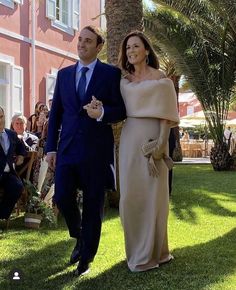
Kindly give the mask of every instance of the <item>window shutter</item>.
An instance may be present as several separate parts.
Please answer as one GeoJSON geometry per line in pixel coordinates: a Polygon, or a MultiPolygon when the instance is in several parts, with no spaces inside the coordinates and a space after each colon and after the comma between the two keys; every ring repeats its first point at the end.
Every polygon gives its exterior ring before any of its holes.
{"type": "Polygon", "coordinates": [[[18,66],[13,66],[13,73],[12,92],[11,97],[12,99],[11,104],[12,110],[11,114],[13,115],[14,113],[21,112],[23,113],[23,68],[18,66]]]}
{"type": "Polygon", "coordinates": [[[54,90],[56,82],[56,75],[54,74],[47,74],[46,77],[46,103],[48,103],[48,100],[52,98],[53,98],[54,90]]]}
{"type": "Polygon", "coordinates": [[[72,3],[72,28],[75,30],[79,30],[79,21],[80,19],[79,14],[80,0],[73,0],[72,3]]]}
{"type": "Polygon", "coordinates": [[[46,3],[46,16],[50,19],[55,20],[56,18],[56,0],[47,0],[46,3]]]}

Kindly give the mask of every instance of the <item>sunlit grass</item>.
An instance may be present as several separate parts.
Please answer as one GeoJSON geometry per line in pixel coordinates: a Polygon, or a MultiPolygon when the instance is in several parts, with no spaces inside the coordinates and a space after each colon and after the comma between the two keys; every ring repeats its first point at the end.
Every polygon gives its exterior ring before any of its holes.
{"type": "Polygon", "coordinates": [[[171,251],[175,257],[174,261],[155,270],[135,274],[128,271],[125,259],[123,233],[117,210],[113,209],[106,210],[99,250],[95,259],[91,266],[91,272],[86,276],[80,279],[72,277],[75,266],[68,265],[68,261],[74,242],[68,235],[63,219],[59,219],[59,225],[55,230],[44,227],[37,231],[24,228],[22,216],[11,221],[9,231],[0,236],[0,289],[43,289],[121,290],[137,290],[141,289],[154,290],[177,290],[181,289],[192,290],[235,290],[236,280],[236,253],[235,249],[236,233],[236,172],[214,172],[210,165],[177,165],[174,169],[174,183],[170,206],[169,225],[169,243],[171,251]],[[9,273],[16,268],[22,271],[22,277],[21,282],[13,282],[9,277],[9,273]]]}

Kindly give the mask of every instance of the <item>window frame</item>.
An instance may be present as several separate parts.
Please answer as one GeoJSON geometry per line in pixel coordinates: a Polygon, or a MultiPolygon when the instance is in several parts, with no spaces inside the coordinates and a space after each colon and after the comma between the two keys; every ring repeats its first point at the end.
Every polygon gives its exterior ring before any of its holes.
{"type": "Polygon", "coordinates": [[[23,0],[1,0],[0,6],[1,4],[9,8],[14,9],[14,5],[15,3],[23,5],[21,4],[23,4],[23,0]]]}
{"type": "MultiPolygon", "coordinates": [[[[68,5],[68,24],[66,24],[56,18],[57,2],[56,0],[47,0],[46,11],[46,15],[50,20],[51,18],[51,23],[52,27],[54,27],[67,33],[73,36],[75,35],[75,31],[79,29],[79,21],[80,1],[77,0],[67,1],[68,5]]],[[[59,0],[60,4],[60,8],[62,5],[62,1],[66,1],[64,0],[59,0]]]]}
{"type": "Polygon", "coordinates": [[[10,127],[11,118],[15,111],[14,108],[14,99],[11,97],[15,94],[14,90],[16,89],[20,89],[20,108],[22,113],[24,113],[24,86],[23,88],[24,80],[24,71],[23,67],[22,67],[15,65],[15,61],[14,57],[13,57],[6,55],[0,53],[0,63],[6,66],[6,82],[4,83],[5,82],[0,83],[0,86],[5,86],[5,104],[4,108],[6,119],[6,127],[10,127]],[[20,73],[20,83],[16,84],[15,79],[16,74],[14,73],[17,69],[20,73]]]}

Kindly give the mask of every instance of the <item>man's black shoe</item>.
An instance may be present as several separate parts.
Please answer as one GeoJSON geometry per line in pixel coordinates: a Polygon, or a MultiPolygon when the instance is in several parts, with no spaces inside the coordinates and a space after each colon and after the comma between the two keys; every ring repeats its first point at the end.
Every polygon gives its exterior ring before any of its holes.
{"type": "Polygon", "coordinates": [[[74,273],[75,276],[79,277],[84,275],[88,273],[89,271],[89,263],[84,261],[80,261],[77,268],[74,273]]]}
{"type": "Polygon", "coordinates": [[[81,254],[81,248],[80,243],[81,242],[77,241],[76,245],[71,254],[70,260],[70,264],[74,264],[80,260],[81,254]]]}

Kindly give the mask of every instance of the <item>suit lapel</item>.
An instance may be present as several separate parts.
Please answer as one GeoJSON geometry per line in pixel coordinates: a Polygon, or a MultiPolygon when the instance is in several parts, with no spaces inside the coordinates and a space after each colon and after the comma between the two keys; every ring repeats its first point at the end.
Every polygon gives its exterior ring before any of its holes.
{"type": "Polygon", "coordinates": [[[12,136],[13,136],[10,131],[6,131],[7,135],[8,135],[9,143],[10,145],[8,149],[7,156],[10,155],[11,152],[13,147],[13,140],[12,136]]]}
{"type": "Polygon", "coordinates": [[[80,101],[78,97],[77,98],[76,89],[76,72],[77,64],[76,64],[65,74],[67,85],[68,83],[67,91],[70,92],[71,92],[71,102],[76,106],[79,108],[80,104],[80,101]]]}

